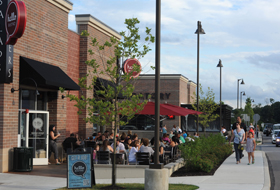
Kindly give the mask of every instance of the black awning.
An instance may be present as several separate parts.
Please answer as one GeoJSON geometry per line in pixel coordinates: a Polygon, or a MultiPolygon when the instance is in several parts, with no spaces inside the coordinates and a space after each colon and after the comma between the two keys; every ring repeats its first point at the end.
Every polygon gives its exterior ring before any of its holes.
{"type": "MultiPolygon", "coordinates": [[[[106,90],[108,87],[109,86],[113,87],[116,91],[116,84],[108,80],[100,78],[97,78],[94,88],[94,90],[102,90],[102,89],[106,90]]],[[[124,99],[124,96],[120,93],[119,92],[118,99],[124,99]]]]}
{"type": "Polygon", "coordinates": [[[23,85],[27,85],[34,86],[34,82],[32,80],[28,80],[28,78],[32,78],[36,82],[38,87],[59,90],[59,86],[65,89],[66,90],[80,90],[80,87],[62,70],[59,67],[48,64],[27,58],[21,56],[20,59],[20,84],[23,85]]]}

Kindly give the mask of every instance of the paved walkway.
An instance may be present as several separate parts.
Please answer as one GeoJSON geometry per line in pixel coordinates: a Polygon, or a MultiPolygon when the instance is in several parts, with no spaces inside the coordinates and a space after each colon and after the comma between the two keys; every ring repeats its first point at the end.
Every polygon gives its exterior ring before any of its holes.
{"type": "MultiPolygon", "coordinates": [[[[235,158],[235,154],[232,154],[220,167],[216,172],[214,176],[201,176],[197,177],[193,176],[189,177],[169,177],[169,183],[180,184],[191,184],[199,186],[201,190],[236,190],[240,189],[253,190],[270,190],[270,181],[267,161],[264,152],[260,151],[255,151],[255,164],[247,165],[248,161],[247,153],[244,152],[245,154],[241,164],[236,164],[235,158]]],[[[53,189],[66,186],[67,178],[50,177],[27,175],[14,174],[0,173],[0,190],[36,190],[45,190],[53,189]]],[[[131,178],[129,179],[117,179],[117,183],[144,183],[144,178],[131,178]]],[[[105,179],[106,180],[99,179],[95,181],[98,183],[111,183],[111,180],[105,179]]]]}

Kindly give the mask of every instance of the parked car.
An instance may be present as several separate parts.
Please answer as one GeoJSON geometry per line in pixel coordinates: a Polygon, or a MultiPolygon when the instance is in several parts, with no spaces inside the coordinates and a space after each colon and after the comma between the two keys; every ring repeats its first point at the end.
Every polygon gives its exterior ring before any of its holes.
{"type": "Polygon", "coordinates": [[[277,148],[280,144],[280,132],[278,132],[278,135],[277,133],[275,144],[276,142],[276,146],[277,148]]]}
{"type": "Polygon", "coordinates": [[[155,130],[155,125],[149,125],[145,127],[144,130],[155,130]]]}
{"type": "Polygon", "coordinates": [[[280,131],[280,129],[276,130],[273,130],[272,135],[272,144],[275,144],[276,140],[276,138],[278,134],[280,131]]]}
{"type": "Polygon", "coordinates": [[[121,126],[120,129],[123,130],[138,130],[138,128],[136,126],[132,125],[124,125],[126,126],[121,126]]]}

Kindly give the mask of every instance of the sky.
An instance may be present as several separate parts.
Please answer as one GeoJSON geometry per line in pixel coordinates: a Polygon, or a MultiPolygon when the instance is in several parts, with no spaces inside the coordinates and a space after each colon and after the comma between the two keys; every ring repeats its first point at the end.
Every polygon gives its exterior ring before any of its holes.
{"type": "MultiPolygon", "coordinates": [[[[246,85],[239,85],[239,92],[245,91],[246,95],[242,97],[242,105],[243,109],[245,105],[245,100],[249,97],[254,100],[254,104],[260,104],[263,106],[268,104],[268,99],[272,98],[276,101],[280,101],[280,90],[279,86],[280,80],[280,13],[279,9],[280,5],[280,0],[197,0],[193,1],[181,0],[161,0],[161,74],[182,74],[190,80],[197,82],[197,35],[193,33],[197,30],[197,21],[201,21],[202,27],[206,34],[200,36],[200,67],[199,71],[200,79],[204,92],[209,87],[213,89],[217,103],[220,98],[220,69],[216,67],[220,58],[223,64],[222,73],[222,101],[234,108],[237,108],[237,79],[243,79],[246,85]]],[[[144,31],[145,27],[151,28],[155,36],[155,20],[156,0],[70,0],[73,4],[73,9],[69,14],[69,21],[68,25],[69,29],[76,31],[75,14],[90,14],[112,28],[119,32],[127,30],[124,23],[126,18],[131,18],[135,17],[139,19],[141,23],[139,24],[140,32],[144,31]]],[[[150,69],[151,65],[155,66],[155,44],[150,45],[152,50],[144,58],[140,60],[143,68],[142,74],[154,74],[155,71],[150,69]]]]}

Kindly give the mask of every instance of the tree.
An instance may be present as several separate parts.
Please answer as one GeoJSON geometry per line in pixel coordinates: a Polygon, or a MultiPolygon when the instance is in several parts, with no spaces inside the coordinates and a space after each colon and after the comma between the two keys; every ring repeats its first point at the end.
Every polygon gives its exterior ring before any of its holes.
{"type": "MultiPolygon", "coordinates": [[[[208,89],[204,97],[204,93],[202,89],[202,85],[200,83],[199,98],[199,111],[204,113],[203,114],[198,115],[199,119],[199,125],[200,123],[203,127],[204,128],[204,132],[206,131],[205,128],[209,126],[209,123],[216,120],[219,116],[218,114],[214,114],[212,113],[218,109],[220,105],[216,103],[215,102],[215,95],[212,88],[211,90],[209,86],[208,89]]],[[[192,99],[195,99],[194,105],[193,103],[192,106],[195,109],[193,110],[197,110],[197,103],[196,99],[194,97],[196,97],[196,93],[194,91],[194,96],[193,95],[192,99]]]]}
{"type": "MultiPolygon", "coordinates": [[[[131,76],[133,72],[140,72],[141,68],[135,63],[130,73],[123,73],[119,61],[120,57],[141,59],[151,50],[148,45],[154,42],[154,38],[151,34],[151,29],[146,28],[145,33],[145,38],[141,41],[139,30],[140,29],[135,26],[140,23],[137,18],[125,19],[127,31],[120,32],[120,35],[124,38],[120,41],[113,37],[111,37],[109,42],[107,41],[101,45],[96,38],[91,38],[92,49],[89,50],[89,54],[93,56],[94,54],[98,56],[98,60],[96,58],[86,61],[86,64],[92,68],[87,75],[79,79],[79,85],[86,90],[94,90],[94,97],[77,96],[69,94],[70,101],[74,101],[78,102],[75,106],[79,108],[78,114],[82,114],[82,110],[87,109],[88,114],[86,116],[85,121],[91,123],[98,124],[102,126],[112,126],[114,133],[114,160],[115,160],[117,128],[121,125],[125,125],[133,118],[135,114],[142,110],[147,102],[146,100],[142,100],[142,95],[133,95],[135,79],[131,76]],[[105,77],[109,79],[110,83],[106,84],[99,80],[100,77],[105,77]],[[110,56],[106,56],[108,52],[112,52],[110,56]],[[123,97],[120,101],[119,96],[123,97]],[[127,118],[124,120],[121,118],[127,118]]],[[[112,186],[116,186],[116,170],[115,161],[113,161],[112,170],[112,186]]],[[[89,34],[87,31],[83,31],[81,35],[89,38],[89,34]]]]}
{"type": "Polygon", "coordinates": [[[252,101],[250,97],[249,96],[246,100],[246,105],[245,106],[244,113],[248,115],[250,118],[250,123],[253,123],[253,118],[254,112],[252,108],[252,103],[251,105],[252,101]]]}

